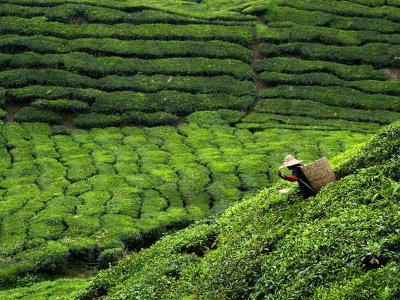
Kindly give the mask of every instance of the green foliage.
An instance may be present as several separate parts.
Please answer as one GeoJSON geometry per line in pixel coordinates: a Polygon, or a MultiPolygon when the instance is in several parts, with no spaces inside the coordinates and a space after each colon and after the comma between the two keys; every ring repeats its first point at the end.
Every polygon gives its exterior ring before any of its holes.
{"type": "Polygon", "coordinates": [[[19,122],[43,122],[53,124],[62,124],[62,120],[58,113],[54,112],[50,110],[32,107],[25,107],[18,111],[15,115],[15,120],[19,122]]]}
{"type": "MultiPolygon", "coordinates": [[[[101,43],[98,42],[99,38],[87,38],[65,39],[48,36],[21,36],[14,34],[8,34],[0,37],[0,48],[6,51],[27,50],[42,54],[51,53],[65,54],[65,57],[77,57],[73,52],[86,52],[94,55],[99,54],[127,57],[131,56],[143,58],[161,58],[178,56],[181,57],[194,57],[198,56],[212,58],[229,58],[241,60],[249,63],[251,55],[251,51],[245,47],[237,44],[217,40],[205,41],[168,41],[146,40],[123,40],[111,38],[101,38],[101,43]]],[[[143,63],[140,59],[127,60],[127,61],[143,63]]],[[[2,53],[2,63],[6,63],[5,57],[2,53]]],[[[103,59],[109,60],[118,58],[110,58],[104,57],[103,59]]],[[[55,55],[47,54],[50,57],[55,55]]],[[[179,60],[185,61],[183,58],[179,60]]]]}
{"type": "Polygon", "coordinates": [[[347,46],[343,47],[309,43],[299,43],[290,43],[277,45],[264,43],[260,46],[261,53],[266,57],[286,54],[295,55],[300,55],[306,59],[315,60],[323,60],[332,61],[349,64],[369,64],[375,67],[381,67],[397,65],[398,61],[397,57],[400,50],[399,45],[390,45],[382,43],[371,43],[360,46],[347,46]]]}
{"type": "Polygon", "coordinates": [[[323,72],[331,74],[345,80],[363,80],[368,79],[383,80],[387,80],[387,74],[382,70],[376,70],[370,66],[366,65],[355,65],[353,66],[336,63],[325,61],[304,60],[295,58],[281,57],[275,57],[257,61],[255,68],[255,70],[259,72],[266,71],[284,73],[290,73],[299,74],[315,72],[323,72]]]}
{"type": "Polygon", "coordinates": [[[30,19],[8,16],[0,18],[0,25],[5,33],[29,35],[47,35],[69,39],[73,38],[90,37],[102,38],[106,37],[124,39],[150,39],[169,40],[173,39],[190,40],[219,40],[237,43],[246,46],[251,46],[252,42],[252,28],[245,26],[204,25],[186,25],[176,26],[169,24],[143,24],[139,25],[123,24],[110,25],[100,24],[83,24],[80,26],[71,26],[61,23],[48,21],[42,17],[35,17],[30,19]]]}
{"type": "Polygon", "coordinates": [[[90,107],[87,103],[75,100],[62,99],[56,100],[44,100],[38,99],[33,102],[32,105],[34,107],[56,111],[82,111],[86,110],[90,107]]]}
{"type": "Polygon", "coordinates": [[[360,92],[351,88],[339,87],[300,86],[280,86],[272,88],[263,91],[261,95],[264,98],[277,98],[296,99],[311,100],[333,106],[355,108],[375,110],[397,110],[399,106],[398,103],[398,97],[385,95],[373,94],[372,95],[360,92]]]}
{"type": "Polygon", "coordinates": [[[340,119],[352,121],[369,122],[381,124],[388,124],[400,119],[400,114],[396,113],[379,110],[375,111],[369,111],[331,106],[307,100],[296,100],[274,99],[269,99],[261,102],[258,104],[256,111],[293,116],[310,116],[316,119],[340,119]]]}
{"type": "Polygon", "coordinates": [[[367,143],[357,155],[338,167],[349,173],[348,166],[357,163],[353,171],[357,172],[323,188],[317,196],[306,200],[292,193],[284,195],[278,192],[282,184],[264,190],[256,196],[235,205],[216,218],[193,226],[162,239],[151,247],[121,261],[114,267],[99,273],[80,295],[80,299],[89,299],[97,297],[157,299],[161,297],[168,299],[224,299],[241,298],[258,299],[267,297],[273,299],[286,299],[291,297],[317,299],[345,299],[349,298],[366,299],[376,298],[395,299],[400,295],[400,286],[397,279],[399,272],[397,265],[399,260],[398,237],[398,201],[400,196],[398,187],[399,121],[388,127],[367,143]],[[387,151],[373,159],[386,145],[387,151]]]}

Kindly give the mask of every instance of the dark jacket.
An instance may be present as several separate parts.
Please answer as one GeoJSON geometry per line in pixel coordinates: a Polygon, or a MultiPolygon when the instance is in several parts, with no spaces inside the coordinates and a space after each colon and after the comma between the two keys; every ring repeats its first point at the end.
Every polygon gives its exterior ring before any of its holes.
{"type": "Polygon", "coordinates": [[[292,176],[285,176],[284,180],[293,181],[297,181],[299,185],[299,188],[303,197],[306,198],[310,197],[315,195],[315,193],[312,189],[309,182],[302,171],[301,168],[302,165],[298,164],[289,168],[292,170],[292,176]]]}

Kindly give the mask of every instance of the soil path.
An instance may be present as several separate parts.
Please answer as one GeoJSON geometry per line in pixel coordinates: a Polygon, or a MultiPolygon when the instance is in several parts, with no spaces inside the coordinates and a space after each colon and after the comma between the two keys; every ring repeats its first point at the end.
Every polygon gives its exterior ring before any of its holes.
{"type": "Polygon", "coordinates": [[[385,70],[389,78],[389,80],[395,81],[393,80],[399,80],[400,76],[400,69],[396,68],[389,68],[385,69],[385,70]]]}
{"type": "MultiPolygon", "coordinates": [[[[257,61],[258,61],[264,58],[259,48],[260,43],[257,38],[257,35],[254,40],[254,46],[252,52],[252,58],[251,65],[255,74],[254,82],[256,87],[256,98],[253,104],[248,108],[247,113],[248,114],[252,112],[260,101],[260,97],[259,95],[261,91],[267,89],[268,85],[261,81],[257,79],[257,73],[255,70],[256,65],[257,61]]],[[[265,19],[264,19],[260,16],[258,16],[256,22],[259,24],[261,24],[265,25],[266,23],[265,19]]]]}

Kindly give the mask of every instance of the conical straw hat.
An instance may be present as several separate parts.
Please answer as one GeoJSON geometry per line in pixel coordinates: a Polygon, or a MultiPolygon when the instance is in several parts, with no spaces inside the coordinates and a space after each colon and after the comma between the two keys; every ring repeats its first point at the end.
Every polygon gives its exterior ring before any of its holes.
{"type": "Polygon", "coordinates": [[[302,163],[301,162],[301,161],[296,159],[295,157],[291,155],[287,155],[284,159],[284,163],[279,167],[282,168],[283,168],[291,166],[298,164],[302,163]]]}

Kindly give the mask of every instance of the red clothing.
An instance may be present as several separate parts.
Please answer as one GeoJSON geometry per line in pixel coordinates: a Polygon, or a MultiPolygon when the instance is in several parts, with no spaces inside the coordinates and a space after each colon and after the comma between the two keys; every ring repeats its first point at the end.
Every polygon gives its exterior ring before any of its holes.
{"type": "Polygon", "coordinates": [[[285,175],[284,179],[292,182],[297,181],[298,177],[294,175],[290,176],[287,176],[285,175]]]}

